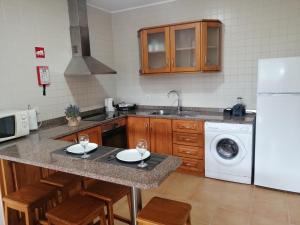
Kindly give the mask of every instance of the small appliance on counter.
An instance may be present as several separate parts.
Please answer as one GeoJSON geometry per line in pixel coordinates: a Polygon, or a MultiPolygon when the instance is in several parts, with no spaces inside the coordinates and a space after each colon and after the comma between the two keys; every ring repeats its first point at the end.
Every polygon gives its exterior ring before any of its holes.
{"type": "Polygon", "coordinates": [[[243,98],[239,97],[237,99],[237,104],[235,104],[232,108],[232,116],[235,117],[241,117],[246,115],[246,106],[243,102],[243,98]]]}
{"type": "Polygon", "coordinates": [[[0,113],[0,142],[1,142],[17,138],[23,136],[28,135],[29,133],[29,122],[28,115],[26,110],[1,110],[0,113]]]}
{"type": "Polygon", "coordinates": [[[116,107],[119,112],[120,111],[126,111],[135,110],[136,108],[136,104],[127,103],[123,102],[122,102],[118,104],[116,104],[116,107]]]}
{"type": "Polygon", "coordinates": [[[105,108],[106,112],[114,112],[115,111],[113,98],[105,98],[105,108]]]}
{"type": "Polygon", "coordinates": [[[37,110],[36,109],[32,109],[30,105],[28,106],[27,115],[28,113],[29,129],[30,131],[37,130],[38,128],[37,110]]]}
{"type": "Polygon", "coordinates": [[[225,108],[223,111],[224,118],[225,117],[231,117],[232,115],[232,108],[225,108]]]}

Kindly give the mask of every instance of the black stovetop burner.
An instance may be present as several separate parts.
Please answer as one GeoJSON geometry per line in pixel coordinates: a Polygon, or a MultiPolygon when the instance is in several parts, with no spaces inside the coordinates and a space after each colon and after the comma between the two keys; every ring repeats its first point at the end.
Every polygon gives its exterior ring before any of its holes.
{"type": "Polygon", "coordinates": [[[83,118],[84,121],[102,121],[114,118],[120,116],[119,112],[112,112],[112,113],[96,114],[88,116],[83,118]]]}

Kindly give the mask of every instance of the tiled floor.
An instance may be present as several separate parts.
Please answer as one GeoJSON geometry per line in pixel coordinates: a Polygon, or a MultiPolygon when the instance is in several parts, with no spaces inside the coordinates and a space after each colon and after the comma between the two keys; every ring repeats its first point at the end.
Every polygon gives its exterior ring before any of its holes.
{"type": "MultiPolygon", "coordinates": [[[[192,224],[195,225],[300,225],[300,195],[293,194],[255,187],[251,185],[245,185],[198,177],[177,173],[173,173],[158,189],[142,191],[143,205],[148,202],[151,197],[156,196],[187,202],[192,204],[192,224]]],[[[127,203],[125,199],[116,205],[115,211],[122,215],[129,216],[127,203]]],[[[115,225],[121,225],[122,223],[116,221],[115,225]]]]}

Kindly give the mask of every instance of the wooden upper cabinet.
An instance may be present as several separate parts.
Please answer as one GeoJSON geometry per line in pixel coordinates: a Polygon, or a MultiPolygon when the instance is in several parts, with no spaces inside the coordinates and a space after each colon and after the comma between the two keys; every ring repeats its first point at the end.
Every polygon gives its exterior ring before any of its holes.
{"type": "Polygon", "coordinates": [[[89,140],[91,143],[95,143],[99,145],[103,144],[102,143],[101,131],[101,127],[94,127],[89,129],[88,129],[78,132],[78,137],[83,134],[85,134],[89,136],[89,140]]]}
{"type": "Polygon", "coordinates": [[[221,70],[221,23],[219,22],[202,22],[201,25],[201,34],[202,32],[201,39],[202,52],[201,57],[201,66],[203,71],[217,71],[221,70]]]}
{"type": "Polygon", "coordinates": [[[170,27],[171,59],[171,72],[188,72],[199,71],[200,69],[200,23],[190,23],[188,24],[176,25],[170,27]]]}
{"type": "Polygon", "coordinates": [[[150,128],[149,130],[150,125],[149,118],[145,117],[128,117],[127,124],[128,147],[131,148],[136,148],[136,145],[139,140],[143,139],[147,141],[148,149],[152,148],[151,147],[150,144],[150,128]]]}
{"type": "Polygon", "coordinates": [[[154,152],[164,154],[172,155],[172,121],[169,119],[162,119],[150,118],[150,125],[151,145],[151,152],[154,152]]]}
{"type": "Polygon", "coordinates": [[[164,73],[170,71],[170,66],[169,33],[169,27],[163,27],[161,28],[157,28],[144,30],[141,32],[142,60],[142,73],[164,73]]]}
{"type": "Polygon", "coordinates": [[[171,24],[154,27],[144,28],[139,31],[140,43],[140,58],[141,66],[140,73],[145,75],[150,74],[177,73],[187,73],[203,71],[203,72],[216,71],[221,70],[221,22],[217,20],[203,20],[201,21],[185,22],[183,23],[171,24]]]}

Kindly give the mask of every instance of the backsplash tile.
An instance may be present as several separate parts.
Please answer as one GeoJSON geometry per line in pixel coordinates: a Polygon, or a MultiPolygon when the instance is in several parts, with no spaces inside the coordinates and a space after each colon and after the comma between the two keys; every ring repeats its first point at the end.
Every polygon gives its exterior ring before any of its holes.
{"type": "Polygon", "coordinates": [[[178,0],[168,4],[113,14],[114,55],[116,68],[119,72],[117,79],[117,95],[120,99],[141,104],[158,105],[172,105],[176,104],[173,98],[167,98],[167,92],[172,89],[178,89],[182,91],[183,105],[188,106],[213,107],[226,107],[235,104],[236,97],[240,96],[244,98],[248,108],[256,108],[257,59],[261,58],[295,56],[300,54],[300,0],[251,0],[178,0]],[[138,75],[139,65],[137,30],[143,27],[184,21],[195,20],[204,18],[213,19],[220,19],[223,23],[223,72],[214,74],[175,75],[144,77],[138,75]]]}

